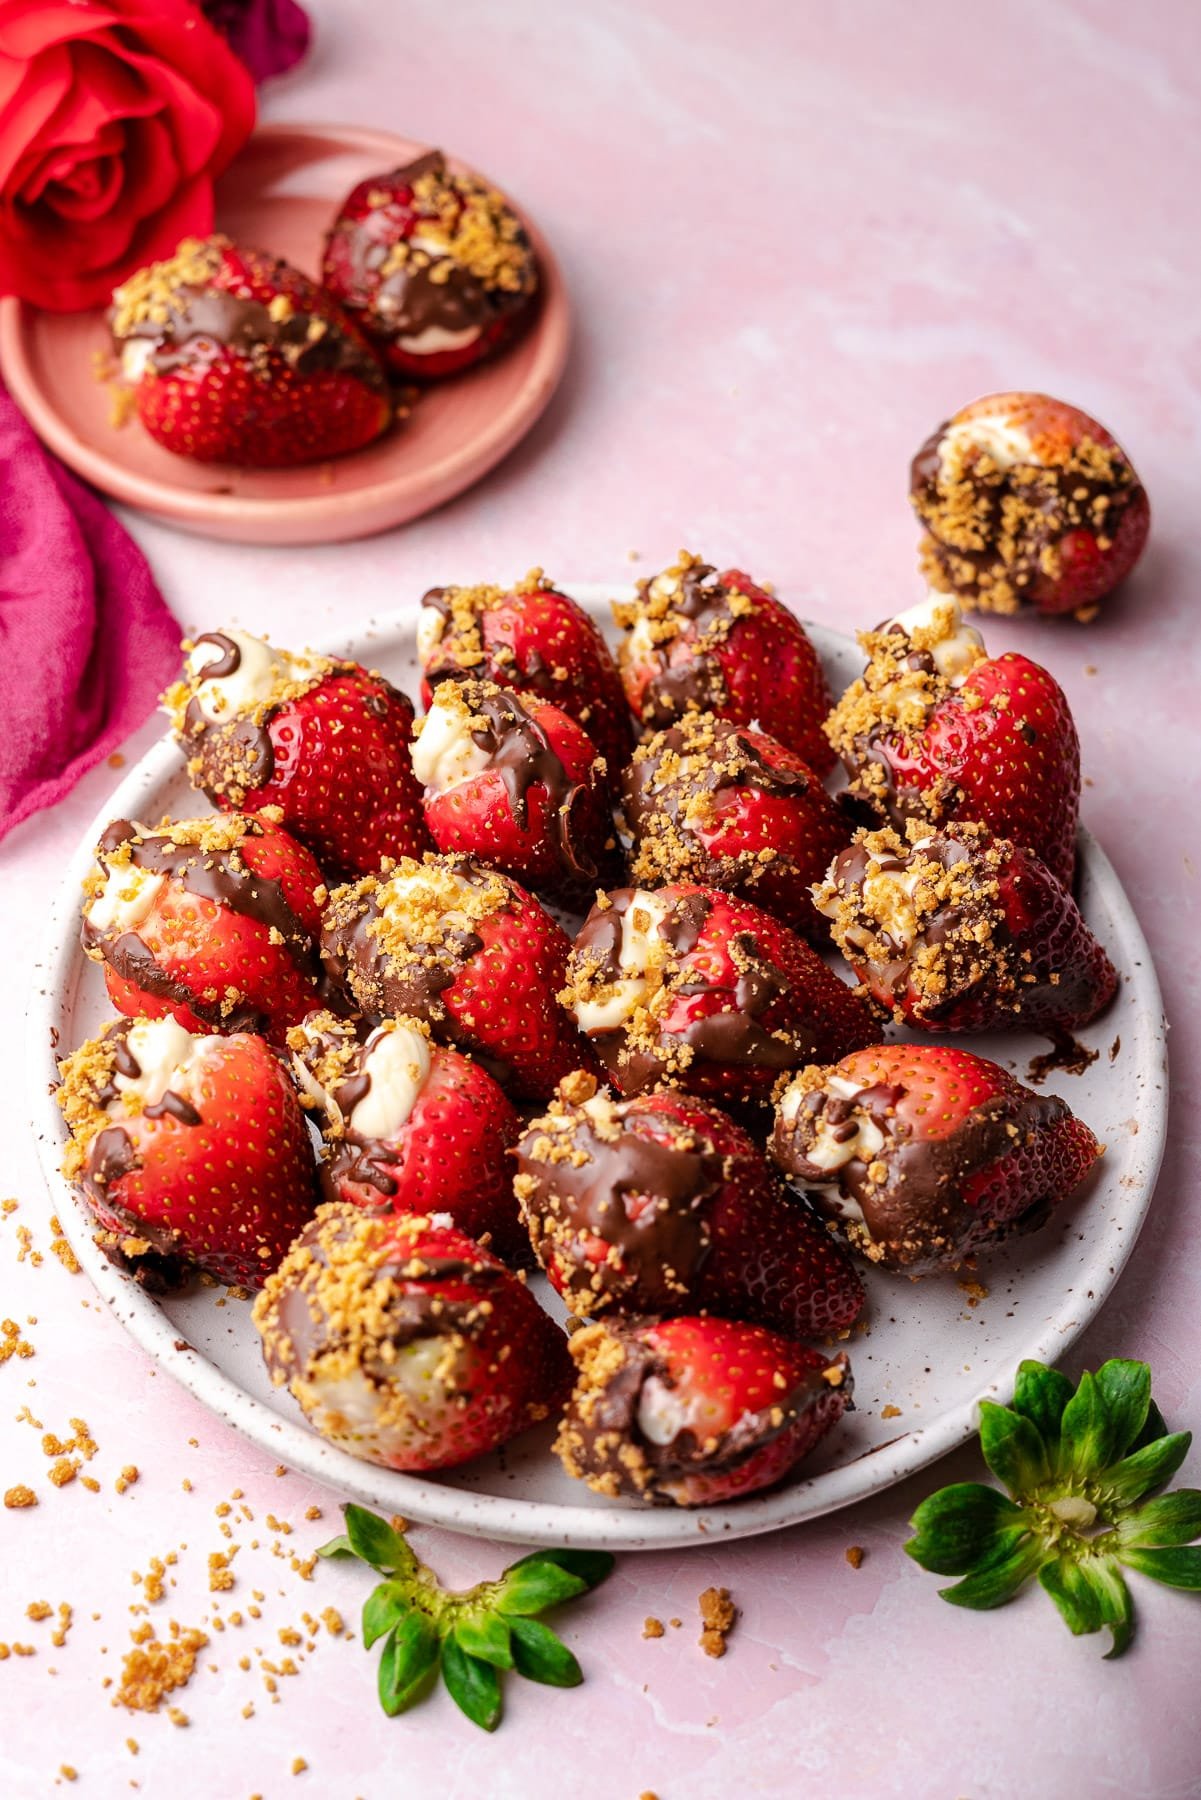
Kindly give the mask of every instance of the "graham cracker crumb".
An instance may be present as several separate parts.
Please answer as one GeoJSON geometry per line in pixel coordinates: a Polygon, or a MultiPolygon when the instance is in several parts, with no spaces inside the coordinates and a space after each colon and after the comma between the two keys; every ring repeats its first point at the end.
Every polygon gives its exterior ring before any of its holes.
{"type": "Polygon", "coordinates": [[[703,1629],[698,1642],[708,1656],[718,1658],[726,1653],[727,1645],[726,1640],[738,1617],[738,1609],[732,1601],[728,1588],[709,1587],[699,1595],[698,1604],[703,1629]]]}

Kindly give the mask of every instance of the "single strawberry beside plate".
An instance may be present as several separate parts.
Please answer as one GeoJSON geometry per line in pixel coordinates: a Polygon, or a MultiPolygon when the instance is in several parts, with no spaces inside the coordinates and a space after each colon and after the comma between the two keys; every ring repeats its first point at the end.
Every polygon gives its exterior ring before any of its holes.
{"type": "Polygon", "coordinates": [[[758,1326],[706,1316],[687,1316],[662,1321],[597,1323],[576,1332],[569,1345],[579,1374],[555,1447],[567,1472],[607,1498],[627,1497],[658,1505],[700,1506],[742,1497],[777,1484],[808,1456],[851,1404],[853,1384],[846,1354],[828,1356],[758,1326]]]}
{"type": "Polygon", "coordinates": [[[567,1078],[547,1114],[531,1121],[517,1147],[515,1187],[535,1251],[553,1285],[576,1315],[716,1312],[805,1337],[842,1331],[855,1322],[865,1298],[856,1273],[827,1230],[783,1195],[776,1177],[750,1136],[715,1106],[668,1088],[616,1102],[587,1075],[567,1078]]]}
{"type": "Polygon", "coordinates": [[[324,286],[361,328],[395,374],[428,381],[455,374],[500,349],[528,318],[538,287],[538,265],[520,217],[497,190],[475,175],[449,168],[440,150],[432,150],[403,166],[362,180],[344,200],[326,240],[323,263],[324,286]]]}
{"type": "Polygon", "coordinates": [[[1049,1210],[1066,1199],[1102,1152],[1093,1133],[1058,1096],[1036,1094],[994,1063],[960,1049],[924,1044],[882,1044],[856,1051],[832,1067],[807,1067],[792,1080],[778,1101],[771,1153],[791,1184],[841,1228],[851,1246],[874,1263],[912,1275],[952,1269],[1020,1224],[1041,1223],[1049,1210]]]}
{"type": "Polygon", "coordinates": [[[537,892],[566,903],[578,899],[615,874],[619,865],[603,761],[583,728],[567,714],[548,702],[482,681],[440,682],[419,728],[411,763],[423,787],[425,820],[437,848],[444,853],[464,853],[517,878],[537,892]]]}
{"type": "Polygon", "coordinates": [[[623,767],[632,745],[632,723],[616,666],[597,624],[581,606],[549,584],[541,568],[534,568],[510,590],[491,585],[450,586],[431,589],[423,596],[417,630],[417,650],[423,672],[422,701],[428,708],[435,687],[446,680],[485,679],[549,702],[577,721],[586,731],[612,773],[623,767]]]}
{"type": "Polygon", "coordinates": [[[796,752],[821,775],[835,763],[821,728],[832,699],[818,655],[795,614],[740,570],[718,571],[684,550],[675,565],[656,576],[639,582],[637,599],[613,604],[615,620],[627,632],[619,653],[622,676],[630,707],[646,727],[666,728],[691,711],[709,712],[738,725],[754,726],[796,752]]]}
{"type": "Polygon", "coordinates": [[[292,1068],[304,1103],[321,1128],[325,1150],[320,1172],[325,1197],[408,1213],[447,1213],[468,1236],[485,1241],[507,1264],[531,1262],[530,1245],[513,1195],[510,1153],[521,1132],[520,1118],[498,1084],[479,1066],[455,1050],[435,1044],[423,1020],[392,1017],[365,1034],[353,1023],[325,1011],[312,1014],[287,1034],[292,1068]]]}
{"type": "Polygon", "coordinates": [[[288,468],[341,455],[370,443],[386,429],[393,415],[385,374],[373,350],[329,294],[283,260],[215,235],[205,239],[184,239],[171,259],[145,266],[115,291],[109,319],[120,362],[120,380],[129,386],[142,425],[165,449],[204,462],[223,462],[249,468],[288,468]]]}
{"type": "Polygon", "coordinates": [[[1079,740],[1066,696],[1049,672],[1019,653],[989,657],[978,631],[964,622],[955,600],[933,595],[877,630],[859,635],[870,660],[863,676],[851,685],[832,713],[825,728],[851,779],[851,792],[881,817],[902,827],[909,816],[933,822],[971,820],[1034,852],[1070,888],[1074,871],[1080,786],[1079,740]]]}
{"type": "Polygon", "coordinates": [[[187,646],[185,674],[162,698],[187,761],[190,779],[221,809],[264,813],[305,843],[333,874],[350,875],[377,871],[384,859],[421,854],[432,845],[422,814],[420,787],[412,770],[411,747],[414,715],[411,701],[381,675],[356,663],[276,649],[265,640],[233,628],[203,634],[187,646]]]}
{"type": "Polygon", "coordinates": [[[116,1021],[63,1061],[57,1098],[71,1133],[62,1173],[79,1188],[101,1225],[100,1243],[110,1258],[151,1288],[177,1285],[193,1267],[231,1284],[256,1288],[279,1262],[313,1211],[316,1195],[313,1149],[295,1091],[263,1039],[240,1032],[227,1037],[195,1036],[171,1017],[116,1021]]]}
{"type": "Polygon", "coordinates": [[[496,1448],[554,1411],[570,1389],[570,1360],[564,1335],[515,1274],[444,1218],[364,1211],[351,1204],[322,1205],[255,1303],[253,1317],[273,1383],[287,1387],[318,1432],[353,1455],[394,1469],[421,1471],[452,1467],[496,1448]]]}
{"type": "Polygon", "coordinates": [[[1001,613],[1090,614],[1132,569],[1146,542],[1150,521],[1148,498],[1128,457],[1105,428],[1078,408],[1042,394],[1013,392],[986,396],[961,409],[933,433],[916,455],[911,466],[911,501],[924,530],[921,548],[922,569],[934,588],[957,595],[965,606],[1001,613]]]}
{"type": "Polygon", "coordinates": [[[114,821],[104,832],[96,849],[96,868],[86,881],[80,942],[89,958],[104,965],[105,984],[115,1009],[127,1015],[172,1016],[192,1032],[260,1032],[279,1045],[287,1029],[318,1005],[321,974],[318,946],[327,891],[322,874],[307,849],[265,820],[237,815],[171,822],[152,830],[127,820],[114,821]]]}
{"type": "Polygon", "coordinates": [[[965,821],[936,831],[910,820],[907,842],[891,829],[861,833],[834,861],[827,880],[814,889],[817,907],[830,919],[833,939],[872,996],[902,1022],[924,1030],[948,1032],[1027,1030],[1068,1036],[1098,1015],[1114,996],[1119,979],[1106,952],[1085,923],[1072,896],[1036,856],[965,821]]]}

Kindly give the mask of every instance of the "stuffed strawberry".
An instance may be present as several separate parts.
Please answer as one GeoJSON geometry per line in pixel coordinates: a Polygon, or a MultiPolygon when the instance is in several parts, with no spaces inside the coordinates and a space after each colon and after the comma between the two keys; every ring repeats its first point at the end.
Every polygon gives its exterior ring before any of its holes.
{"type": "Polygon", "coordinates": [[[779,1099],[771,1153],[791,1184],[840,1227],[852,1247],[877,1264],[913,1275],[954,1268],[1016,1226],[1037,1223],[1078,1185],[1102,1151],[1094,1135],[1058,1096],[1036,1094],[995,1064],[962,1050],[924,1044],[883,1044],[857,1051],[832,1067],[810,1067],[798,1073],[779,1099]]]}
{"type": "Polygon", "coordinates": [[[616,666],[597,625],[577,603],[548,584],[541,569],[535,568],[510,590],[489,586],[435,588],[424,594],[417,630],[417,648],[424,676],[421,699],[428,708],[435,687],[447,680],[486,679],[553,704],[583,727],[614,775],[625,763],[632,743],[632,724],[616,666]]]}
{"type": "Polygon", "coordinates": [[[646,727],[668,727],[690,711],[708,712],[739,725],[755,727],[795,752],[821,775],[835,764],[821,727],[832,700],[818,656],[795,614],[737,569],[718,573],[691,553],[681,552],[677,565],[641,583],[636,601],[614,604],[614,617],[627,633],[620,655],[622,677],[630,706],[646,727]]]}
{"type": "Polygon", "coordinates": [[[126,820],[112,822],[99,841],[94,872],[85,882],[81,942],[87,955],[103,965],[109,998],[120,1013],[158,1018],[170,1014],[191,1031],[264,1033],[273,1043],[317,1005],[321,967],[317,948],[327,890],[320,870],[305,847],[264,820],[235,815],[169,823],[153,831],[126,820]]]}
{"type": "Polygon", "coordinates": [[[517,1148],[516,1190],[534,1249],[553,1285],[576,1315],[707,1312],[756,1321],[795,1336],[823,1335],[848,1328],[863,1308],[863,1286],[828,1232],[787,1200],[752,1138],[714,1106],[668,1088],[616,1102],[587,1074],[568,1077],[546,1116],[532,1120],[517,1148]]]}
{"type": "Polygon", "coordinates": [[[622,812],[632,840],[631,874],[646,885],[688,880],[735,893],[770,912],[807,937],[820,943],[828,937],[824,920],[815,912],[810,889],[849,840],[851,827],[846,814],[833,802],[817,776],[798,755],[763,733],[701,712],[685,714],[677,725],[657,733],[637,749],[622,779],[622,812]]]}
{"type": "Polygon", "coordinates": [[[934,822],[972,820],[1034,852],[1068,888],[1072,882],[1080,785],[1079,743],[1066,696],[1048,671],[1016,652],[990,658],[977,632],[963,622],[956,601],[934,595],[876,631],[859,634],[870,660],[863,677],[851,684],[825,726],[851,778],[851,792],[899,827],[910,817],[934,822]]]}
{"type": "Polygon", "coordinates": [[[833,939],[876,1000],[892,1009],[897,1020],[922,1029],[950,1032],[1018,1029],[1068,1035],[1094,1018],[1112,999],[1119,979],[1104,949],[1086,925],[1073,898],[1037,857],[978,826],[960,822],[935,833],[911,820],[906,843],[895,831],[862,832],[836,859],[825,882],[814,889],[818,907],[832,922],[833,939]]]}
{"type": "Polygon", "coordinates": [[[401,168],[363,180],[344,200],[325,244],[323,275],[326,289],[340,302],[396,374],[427,380],[449,376],[489,355],[510,339],[529,313],[538,285],[537,263],[522,222],[500,193],[476,176],[449,168],[440,152],[434,149],[401,168]]]}
{"type": "Polygon", "coordinates": [[[142,425],[165,449],[204,462],[223,462],[249,468],[288,468],[341,455],[370,443],[388,427],[392,413],[384,371],[373,350],[327,292],[284,261],[217,236],[184,240],[169,260],[145,266],[115,291],[109,320],[120,358],[122,379],[131,386],[142,425]]]}
{"type": "Polygon", "coordinates": [[[115,1021],[63,1061],[57,1098],[72,1136],[64,1154],[63,1174],[79,1187],[102,1227],[100,1243],[111,1259],[152,1289],[178,1285],[193,1267],[231,1284],[257,1288],[281,1259],[316,1205],[315,1167],[311,1141],[292,1085],[262,1038],[238,1033],[228,1037],[194,1036],[172,1017],[115,1021]]]}
{"type": "Polygon", "coordinates": [[[390,1468],[415,1471],[450,1468],[496,1448],[556,1410],[571,1387],[570,1360],[564,1335],[517,1276],[445,1218],[366,1211],[348,1203],[322,1205],[256,1301],[253,1316],[274,1385],[286,1385],[317,1431],[350,1454],[390,1468]]]}
{"type": "Polygon", "coordinates": [[[538,892],[566,901],[580,898],[604,876],[613,877],[618,860],[605,779],[605,765],[582,727],[556,707],[533,696],[522,696],[489,682],[465,681],[439,683],[427,715],[420,723],[411,763],[424,789],[425,820],[439,851],[466,853],[517,878],[538,892]]]}
{"type": "Polygon", "coordinates": [[[322,945],[327,970],[352,996],[370,1022],[401,1015],[423,1019],[437,1040],[468,1051],[514,1095],[547,1100],[562,1076],[594,1060],[558,996],[565,983],[569,939],[534,898],[513,881],[466,858],[429,856],[421,863],[403,859],[385,878],[369,877],[334,892],[325,916],[322,945]]]}
{"type": "Polygon", "coordinates": [[[739,1498],[775,1485],[809,1455],[850,1406],[853,1384],[846,1354],[828,1356],[755,1325],[704,1316],[645,1322],[606,1322],[584,1327],[569,1344],[578,1371],[575,1391],[554,1446],[567,1472],[607,1498],[628,1497],[659,1505],[701,1506],[739,1498]]]}
{"type": "Polygon", "coordinates": [[[935,588],[956,594],[965,606],[993,612],[1088,613],[1127,575],[1143,550],[1150,524],[1148,498],[1125,452],[1102,426],[1077,408],[1036,393],[1002,393],[976,400],[938,428],[917,453],[911,468],[911,501],[924,530],[920,554],[925,574],[935,588]]]}
{"type": "Polygon", "coordinates": [[[319,1122],[326,1147],[320,1175],[325,1196],[367,1207],[388,1206],[400,1213],[447,1213],[465,1234],[483,1241],[508,1263],[530,1262],[530,1245],[513,1196],[510,1153],[522,1130],[518,1115],[496,1082],[466,1056],[433,1043],[427,1025],[413,1018],[388,1018],[362,1038],[353,1024],[326,1011],[313,1013],[287,1035],[293,1070],[303,1101],[319,1122]]]}
{"type": "Polygon", "coordinates": [[[309,847],[334,872],[347,875],[375,872],[384,858],[421,854],[432,845],[422,815],[420,788],[410,762],[414,711],[409,700],[385,679],[355,663],[277,650],[264,640],[234,629],[204,634],[188,647],[185,674],[163,697],[194,783],[222,810],[246,809],[266,813],[309,847]]]}
{"type": "Polygon", "coordinates": [[[780,1072],[809,1061],[836,1057],[879,1036],[875,1014],[800,938],[762,910],[718,891],[682,882],[653,892],[632,887],[600,895],[577,937],[569,966],[566,1000],[621,1093],[632,1096],[664,1080],[719,1101],[766,1100],[780,1072]]]}

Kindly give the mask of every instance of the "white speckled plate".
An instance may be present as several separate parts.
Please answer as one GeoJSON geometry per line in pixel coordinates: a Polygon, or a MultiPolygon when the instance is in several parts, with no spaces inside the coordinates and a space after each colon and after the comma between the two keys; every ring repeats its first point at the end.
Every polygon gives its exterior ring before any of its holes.
{"type": "MultiPolygon", "coordinates": [[[[1055,1074],[1049,1080],[1108,1145],[1096,1172],[1043,1230],[982,1261],[977,1277],[988,1292],[968,1291],[951,1278],[909,1282],[869,1270],[868,1330],[849,1344],[856,1381],[856,1408],[796,1480],[768,1494],[702,1512],[606,1502],[569,1479],[549,1453],[550,1427],[527,1435],[497,1454],[435,1479],[376,1469],[323,1442],[266,1379],[246,1303],[226,1302],[208,1287],[159,1302],[111,1266],[93,1244],[89,1214],[57,1173],[63,1130],[50,1093],[56,1049],[74,1047],[108,1012],[99,972],[77,948],[78,891],[100,829],[113,817],[187,816],[198,810],[175,747],[165,738],[129,773],[82,841],[55,902],[46,948],[35,969],[29,1023],[32,1118],[53,1203],[81,1262],[114,1313],[158,1364],[271,1456],[370,1506],[466,1533],[515,1542],[637,1549],[676,1546],[765,1532],[845,1506],[898,1481],[966,1439],[980,1397],[1008,1398],[1017,1363],[1026,1356],[1055,1362],[1098,1310],[1120,1275],[1149,1206],[1163,1149],[1167,1091],[1165,1031],[1157,982],[1145,939],[1110,863],[1089,834],[1081,832],[1080,905],[1124,977],[1118,999],[1084,1039],[1101,1054],[1082,1075],[1055,1074]]],[[[376,621],[330,650],[367,661],[414,694],[413,610],[376,621]]],[[[858,674],[862,661],[851,640],[815,627],[812,633],[836,691],[858,674]]],[[[972,1048],[1023,1074],[1042,1041],[1016,1036],[972,1039],[972,1048]]],[[[569,588],[604,621],[614,588],[569,588]]]]}

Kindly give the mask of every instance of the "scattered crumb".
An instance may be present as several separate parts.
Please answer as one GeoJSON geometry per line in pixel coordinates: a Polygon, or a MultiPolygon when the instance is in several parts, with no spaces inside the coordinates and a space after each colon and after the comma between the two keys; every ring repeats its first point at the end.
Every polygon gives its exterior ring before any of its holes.
{"type": "Polygon", "coordinates": [[[726,1654],[726,1639],[739,1615],[727,1588],[710,1587],[700,1594],[698,1602],[703,1630],[698,1641],[707,1655],[717,1658],[726,1654]]]}
{"type": "Polygon", "coordinates": [[[113,752],[107,759],[108,766],[114,768],[119,768],[124,766],[126,760],[123,754],[119,752],[113,752]]]}
{"type": "Polygon", "coordinates": [[[851,1545],[845,1551],[845,1558],[852,1568],[858,1570],[861,1566],[865,1556],[865,1551],[863,1547],[858,1545],[851,1545]]]}
{"type": "Polygon", "coordinates": [[[988,1295],[989,1289],[974,1279],[961,1279],[957,1284],[966,1297],[968,1306],[974,1308],[988,1295]]]}
{"type": "Polygon", "coordinates": [[[122,1494],[132,1485],[139,1479],[139,1471],[136,1465],[126,1465],[122,1469],[114,1484],[116,1492],[122,1494]]]}
{"type": "Polygon", "coordinates": [[[655,1639],[662,1638],[665,1634],[665,1629],[662,1621],[655,1617],[649,1615],[643,1623],[642,1635],[643,1639],[655,1639]]]}
{"type": "Polygon", "coordinates": [[[13,1510],[33,1507],[38,1504],[37,1497],[31,1488],[24,1484],[17,1484],[5,1491],[3,1497],[4,1507],[13,1510]]]}
{"type": "Polygon", "coordinates": [[[880,1419],[890,1419],[902,1416],[902,1409],[890,1403],[881,1408],[880,1419]]]}
{"type": "Polygon", "coordinates": [[[312,1521],[319,1520],[323,1516],[321,1507],[312,1505],[305,1510],[304,1517],[307,1521],[312,1521]]]}
{"type": "Polygon", "coordinates": [[[307,1761],[303,1757],[297,1756],[293,1761],[291,1767],[291,1773],[294,1777],[306,1771],[308,1767],[307,1761]]]}

